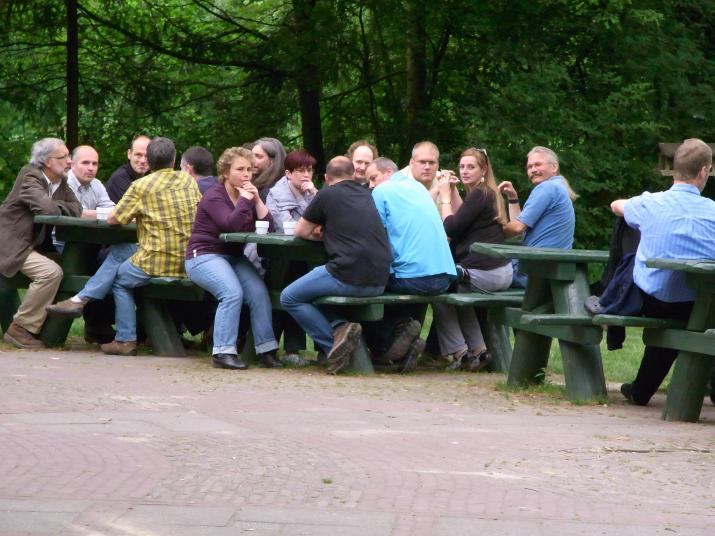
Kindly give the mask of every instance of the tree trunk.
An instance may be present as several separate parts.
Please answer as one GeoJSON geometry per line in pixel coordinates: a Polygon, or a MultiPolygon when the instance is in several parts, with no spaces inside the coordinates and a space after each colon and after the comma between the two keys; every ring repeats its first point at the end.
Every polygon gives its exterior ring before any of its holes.
{"type": "Polygon", "coordinates": [[[424,114],[427,108],[426,82],[427,78],[426,61],[426,52],[425,7],[421,0],[408,1],[406,6],[409,37],[406,42],[406,81],[407,85],[406,138],[402,144],[401,157],[407,158],[412,145],[421,140],[427,135],[426,124],[424,114]]]}
{"type": "Polygon", "coordinates": [[[79,89],[78,40],[78,27],[77,0],[65,0],[67,17],[67,31],[66,50],[67,54],[66,67],[66,84],[67,88],[66,105],[66,143],[69,149],[73,149],[79,144],[78,119],[79,89]]]}

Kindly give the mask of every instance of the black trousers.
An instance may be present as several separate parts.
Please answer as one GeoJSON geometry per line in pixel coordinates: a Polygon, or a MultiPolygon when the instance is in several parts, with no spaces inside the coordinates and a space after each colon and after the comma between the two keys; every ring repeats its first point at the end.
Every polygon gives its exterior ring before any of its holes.
{"type": "MultiPolygon", "coordinates": [[[[667,375],[677,356],[678,350],[646,346],[644,353],[637,375],[633,383],[632,394],[634,401],[639,404],[647,404],[658,389],[667,375]]],[[[687,321],[692,310],[694,302],[663,302],[641,291],[643,298],[643,306],[641,311],[644,316],[659,318],[668,318],[687,321]]]]}

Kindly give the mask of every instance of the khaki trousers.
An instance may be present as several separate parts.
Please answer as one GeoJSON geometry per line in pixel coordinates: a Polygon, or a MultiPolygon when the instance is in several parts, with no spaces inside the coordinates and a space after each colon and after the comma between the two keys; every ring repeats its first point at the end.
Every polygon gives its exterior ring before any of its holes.
{"type": "Polygon", "coordinates": [[[47,315],[46,307],[52,304],[62,279],[63,273],[59,265],[47,257],[33,250],[29,255],[20,269],[21,273],[28,277],[31,281],[24,298],[13,319],[16,324],[35,334],[39,333],[47,315]]]}

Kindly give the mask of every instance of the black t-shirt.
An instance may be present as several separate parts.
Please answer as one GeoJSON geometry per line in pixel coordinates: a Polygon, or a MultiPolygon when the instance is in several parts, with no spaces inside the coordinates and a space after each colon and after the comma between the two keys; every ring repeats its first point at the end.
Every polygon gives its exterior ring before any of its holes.
{"type": "Polygon", "coordinates": [[[303,213],[303,218],[312,223],[322,225],[324,234],[324,246],[329,258],[326,267],[329,273],[341,281],[349,284],[371,286],[381,286],[387,283],[392,256],[388,238],[369,190],[351,180],[344,180],[334,185],[323,188],[303,213]]]}
{"type": "Polygon", "coordinates": [[[106,188],[109,197],[114,203],[118,203],[128,189],[134,181],[142,176],[135,172],[131,166],[129,162],[119,167],[110,177],[107,183],[106,188]]]}

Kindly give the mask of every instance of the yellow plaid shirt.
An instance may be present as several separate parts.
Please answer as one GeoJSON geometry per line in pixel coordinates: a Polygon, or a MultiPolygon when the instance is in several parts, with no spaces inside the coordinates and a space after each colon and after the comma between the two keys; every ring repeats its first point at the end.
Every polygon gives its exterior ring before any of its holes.
{"type": "Polygon", "coordinates": [[[114,209],[113,216],[124,225],[136,217],[139,248],[131,258],[133,264],[151,276],[172,276],[177,277],[185,275],[184,262],[187,245],[191,232],[197,207],[201,194],[193,178],[185,172],[163,169],[135,181],[129,188],[114,209]]]}

